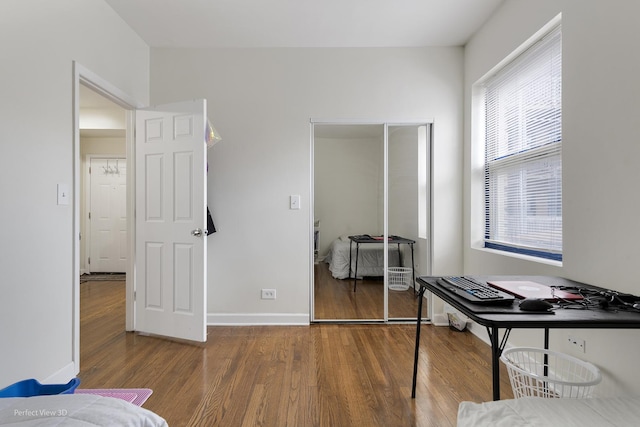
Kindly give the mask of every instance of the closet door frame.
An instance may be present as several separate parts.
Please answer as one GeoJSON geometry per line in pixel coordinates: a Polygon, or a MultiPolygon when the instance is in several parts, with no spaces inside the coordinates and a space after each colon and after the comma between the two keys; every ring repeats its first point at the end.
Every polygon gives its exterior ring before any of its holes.
{"type": "MultiPolygon", "coordinates": [[[[383,126],[383,227],[385,237],[389,235],[388,224],[389,213],[388,208],[389,178],[388,174],[389,136],[388,131],[390,126],[428,126],[426,153],[427,180],[426,197],[427,209],[425,222],[426,230],[426,252],[418,263],[427,265],[422,270],[421,275],[431,275],[432,255],[432,213],[433,209],[432,205],[433,137],[433,129],[434,123],[433,119],[417,120],[364,120],[342,119],[320,119],[310,118],[310,172],[309,225],[309,246],[310,319],[311,323],[332,322],[350,323],[365,322],[370,322],[374,323],[381,322],[387,323],[394,320],[389,318],[388,301],[388,242],[384,238],[384,263],[385,267],[384,278],[384,314],[383,319],[366,320],[338,319],[316,319],[314,291],[315,287],[314,269],[315,257],[314,249],[315,231],[314,223],[315,211],[315,144],[314,139],[316,126],[331,125],[379,125],[383,126]]],[[[432,299],[428,300],[428,312],[432,313],[432,299]]]]}

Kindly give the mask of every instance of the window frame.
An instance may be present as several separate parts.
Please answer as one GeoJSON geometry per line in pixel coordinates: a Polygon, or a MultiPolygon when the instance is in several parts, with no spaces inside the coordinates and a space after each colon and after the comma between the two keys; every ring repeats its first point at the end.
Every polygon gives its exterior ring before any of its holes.
{"type": "MultiPolygon", "coordinates": [[[[542,215],[529,215],[531,207],[525,203],[516,207],[522,215],[515,221],[544,223],[546,220],[551,223],[555,222],[555,240],[551,239],[546,246],[537,244],[532,237],[527,244],[523,244],[522,235],[517,235],[514,241],[503,241],[499,237],[494,240],[491,228],[496,215],[491,213],[490,167],[494,173],[493,164],[505,163],[505,158],[498,157],[491,161],[487,159],[487,108],[486,104],[487,84],[502,77],[503,71],[512,69],[514,62],[520,62],[524,59],[551,36],[559,34],[560,52],[560,70],[562,59],[562,37],[561,14],[550,22],[489,72],[474,85],[474,100],[475,110],[478,114],[480,131],[476,133],[474,140],[483,151],[482,168],[482,182],[483,200],[482,248],[499,251],[506,254],[516,254],[533,257],[539,260],[548,260],[562,262],[563,257],[562,244],[562,96],[561,70],[559,76],[560,80],[559,101],[556,105],[557,110],[555,119],[559,124],[559,132],[556,137],[557,141],[526,148],[527,142],[521,142],[522,152],[513,152],[508,155],[507,163],[514,161],[518,164],[518,157],[526,159],[519,165],[526,165],[530,159],[541,153],[556,161],[555,165],[549,167],[549,171],[553,171],[554,175],[544,178],[549,182],[547,192],[551,191],[553,182],[556,188],[556,193],[551,193],[559,203],[549,204],[549,212],[559,212],[548,216],[548,220],[542,215]]],[[[526,167],[521,167],[520,172],[519,183],[511,183],[503,186],[522,187],[536,179],[532,176],[528,177],[526,167]]],[[[522,128],[527,129],[527,119],[519,116],[518,122],[522,128]]],[[[544,166],[538,166],[529,170],[539,172],[544,176],[544,166]]],[[[527,224],[517,232],[527,234],[522,230],[527,228],[527,224]]],[[[522,193],[518,188],[515,192],[521,195],[522,193]]],[[[520,113],[527,112],[525,107],[520,113]]],[[[504,203],[500,205],[506,211],[504,203]]]]}

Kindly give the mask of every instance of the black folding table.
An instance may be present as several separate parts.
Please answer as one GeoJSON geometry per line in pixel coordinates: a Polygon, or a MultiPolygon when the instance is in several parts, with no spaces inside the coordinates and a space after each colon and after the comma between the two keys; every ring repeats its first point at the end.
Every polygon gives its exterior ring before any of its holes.
{"type": "MultiPolygon", "coordinates": [[[[615,300],[605,309],[599,307],[586,309],[564,308],[557,309],[548,314],[533,313],[520,310],[517,301],[508,306],[474,304],[450,291],[438,283],[438,277],[423,276],[417,278],[419,299],[417,321],[412,393],[412,398],[415,398],[419,350],[422,306],[424,293],[428,290],[477,323],[487,328],[491,344],[493,385],[493,400],[500,400],[500,371],[499,367],[500,357],[505,347],[511,330],[515,328],[544,329],[544,347],[548,350],[549,342],[549,329],[640,329],[640,311],[615,300]],[[503,338],[499,339],[499,328],[506,329],[503,338]]],[[[593,293],[602,293],[602,295],[616,295],[615,291],[605,289],[557,277],[539,276],[472,276],[479,281],[498,280],[514,280],[531,281],[548,285],[580,288],[593,293]]],[[[628,299],[631,295],[624,295],[628,299]]]]}
{"type": "MultiPolygon", "coordinates": [[[[349,275],[351,274],[352,256],[352,246],[354,242],[356,245],[356,252],[354,274],[354,292],[356,292],[357,279],[359,252],[360,244],[365,244],[376,243],[380,244],[384,243],[384,236],[354,235],[349,237],[350,241],[349,254],[349,275]]],[[[415,283],[414,254],[414,247],[415,241],[413,240],[394,235],[390,235],[387,240],[388,244],[397,244],[398,251],[400,254],[400,245],[405,244],[409,245],[411,250],[411,257],[412,283],[415,283]]]]}

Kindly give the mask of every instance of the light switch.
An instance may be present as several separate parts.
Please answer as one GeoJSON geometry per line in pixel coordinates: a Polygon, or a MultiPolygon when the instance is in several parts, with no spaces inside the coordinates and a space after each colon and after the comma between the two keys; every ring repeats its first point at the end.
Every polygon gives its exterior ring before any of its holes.
{"type": "Polygon", "coordinates": [[[301,209],[300,204],[300,195],[291,195],[290,198],[290,209],[295,210],[301,209]]]}
{"type": "Polygon", "coordinates": [[[69,188],[67,184],[57,184],[57,204],[60,205],[69,205],[70,196],[69,193],[69,188]]]}

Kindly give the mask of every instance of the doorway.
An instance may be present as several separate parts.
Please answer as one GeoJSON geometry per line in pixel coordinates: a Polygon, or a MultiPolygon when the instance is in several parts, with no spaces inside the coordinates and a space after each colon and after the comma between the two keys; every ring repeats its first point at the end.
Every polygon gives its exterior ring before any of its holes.
{"type": "Polygon", "coordinates": [[[206,340],[206,239],[207,217],[206,212],[206,149],[208,124],[205,99],[185,101],[145,107],[108,82],[74,62],[74,133],[73,150],[74,155],[73,188],[74,211],[73,256],[73,359],[79,364],[79,325],[81,229],[80,198],[80,92],[84,86],[120,106],[126,113],[126,158],[132,161],[127,164],[126,185],[126,213],[127,221],[126,245],[129,255],[126,262],[125,301],[125,330],[202,342],[206,340]],[[150,224],[169,224],[159,231],[150,224]],[[138,289],[139,297],[136,301],[135,280],[142,284],[138,289]],[[172,225],[180,224],[180,233],[175,234],[172,225]],[[160,279],[167,265],[167,280],[160,279]],[[147,256],[154,256],[154,262],[150,263],[147,256]],[[156,221],[161,214],[163,221],[156,221]],[[156,322],[161,315],[163,322],[156,322]],[[150,266],[155,268],[152,272],[148,271],[150,266]],[[157,298],[163,294],[168,298],[157,298]],[[159,175],[167,179],[161,181],[159,175]]]}
{"type": "MultiPolygon", "coordinates": [[[[86,216],[83,194],[84,187],[83,180],[83,162],[84,156],[81,155],[81,128],[80,119],[81,97],[95,97],[91,102],[102,103],[109,102],[119,107],[125,114],[125,129],[124,133],[125,147],[124,158],[131,158],[132,143],[130,134],[127,130],[132,128],[133,115],[132,111],[139,106],[137,102],[116,87],[76,62],[73,62],[73,99],[74,119],[73,162],[74,166],[73,175],[73,201],[74,205],[73,222],[73,275],[74,281],[72,291],[73,308],[72,351],[74,365],[79,371],[80,357],[80,276],[84,269],[84,257],[82,237],[85,224],[83,220],[86,216]]],[[[130,256],[127,262],[125,288],[127,304],[125,308],[125,329],[130,331],[134,328],[133,305],[128,302],[133,300],[134,290],[132,273],[133,269],[133,263],[130,256]]],[[[126,206],[128,222],[127,231],[127,247],[132,248],[134,232],[131,222],[133,215],[132,199],[133,195],[131,189],[133,181],[131,174],[127,174],[127,198],[126,206]]],[[[103,125],[101,133],[116,132],[116,130],[107,131],[103,125]]],[[[90,105],[89,101],[85,98],[84,106],[90,105]]],[[[118,130],[118,137],[122,137],[122,130],[118,130]]],[[[85,134],[92,132],[84,129],[85,134]]]]}
{"type": "MultiPolygon", "coordinates": [[[[369,123],[341,122],[322,122],[312,120],[312,187],[313,261],[311,313],[313,322],[373,322],[408,321],[416,318],[418,301],[415,295],[415,276],[429,274],[431,262],[430,241],[430,171],[432,123],[428,121],[404,123],[373,122],[369,123]],[[364,239],[357,236],[371,236],[364,239]]],[[[428,319],[427,304],[423,304],[423,318],[428,319]]]]}
{"type": "Polygon", "coordinates": [[[80,260],[80,275],[86,275],[100,273],[126,273],[128,255],[127,208],[126,110],[103,96],[81,84],[79,89],[79,116],[80,158],[82,173],[80,185],[80,215],[81,219],[80,260]]]}

